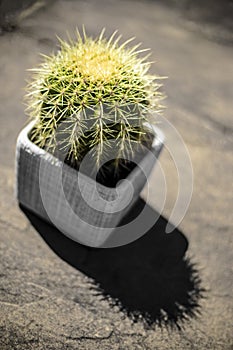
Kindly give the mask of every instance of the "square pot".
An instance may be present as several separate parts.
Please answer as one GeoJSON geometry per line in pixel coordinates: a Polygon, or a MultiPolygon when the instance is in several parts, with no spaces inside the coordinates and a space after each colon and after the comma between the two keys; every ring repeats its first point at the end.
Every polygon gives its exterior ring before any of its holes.
{"type": "Polygon", "coordinates": [[[105,242],[122,218],[134,204],[143,188],[148,177],[163,146],[164,137],[161,131],[153,126],[149,126],[154,136],[151,150],[144,156],[138,165],[130,173],[126,179],[119,182],[115,188],[107,187],[98,183],[91,178],[81,172],[74,169],[49,153],[36,145],[30,141],[29,136],[30,132],[33,128],[34,122],[30,122],[20,133],[17,140],[16,153],[16,195],[19,202],[27,208],[45,220],[55,225],[59,230],[70,238],[80,243],[94,247],[98,247],[105,242]]]}

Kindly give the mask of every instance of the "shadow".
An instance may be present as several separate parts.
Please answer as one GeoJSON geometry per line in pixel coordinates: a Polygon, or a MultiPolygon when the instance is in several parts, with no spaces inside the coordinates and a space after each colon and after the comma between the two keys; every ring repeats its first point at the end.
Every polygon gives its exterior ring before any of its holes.
{"type": "MultiPolygon", "coordinates": [[[[136,322],[140,318],[148,328],[154,324],[176,327],[180,329],[188,318],[196,316],[199,312],[199,301],[202,296],[201,282],[195,267],[185,256],[188,246],[188,242],[185,236],[176,228],[172,234],[166,234],[165,229],[167,222],[166,218],[160,217],[154,226],[143,236],[137,240],[127,245],[115,248],[90,248],[75,242],[65,236],[53,226],[45,222],[20,205],[21,209],[41,236],[54,252],[61,258],[74,267],[95,280],[96,284],[95,288],[97,294],[102,294],[104,298],[108,298],[112,305],[117,305],[130,317],[136,322]]],[[[136,217],[146,203],[140,198],[129,214],[123,219],[125,223],[136,217]]],[[[148,207],[150,215],[157,214],[152,208],[148,207]]]]}

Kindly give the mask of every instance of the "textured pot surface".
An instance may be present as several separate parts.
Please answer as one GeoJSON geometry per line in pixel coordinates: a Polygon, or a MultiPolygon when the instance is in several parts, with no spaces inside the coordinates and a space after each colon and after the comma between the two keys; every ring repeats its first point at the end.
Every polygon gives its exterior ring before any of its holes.
{"type": "Polygon", "coordinates": [[[34,123],[31,123],[22,130],[18,137],[16,152],[16,194],[19,202],[42,218],[54,224],[59,230],[72,239],[86,245],[96,247],[101,246],[109,236],[125,214],[131,208],[145,184],[146,180],[150,173],[163,145],[163,135],[159,129],[152,127],[152,130],[155,136],[151,151],[147,153],[138,166],[129,175],[126,180],[122,180],[116,188],[111,188],[103,186],[84,174],[72,168],[44,150],[38,147],[30,141],[28,135],[34,123]]]}

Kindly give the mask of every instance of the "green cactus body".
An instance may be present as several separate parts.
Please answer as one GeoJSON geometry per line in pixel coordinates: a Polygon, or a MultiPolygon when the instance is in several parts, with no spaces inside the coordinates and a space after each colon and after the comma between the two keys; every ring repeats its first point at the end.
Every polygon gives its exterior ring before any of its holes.
{"type": "Polygon", "coordinates": [[[31,140],[40,147],[59,155],[64,154],[66,162],[70,165],[78,168],[84,156],[90,151],[95,166],[99,167],[101,160],[109,151],[112,146],[110,140],[114,139],[117,152],[114,161],[107,163],[114,168],[114,173],[118,172],[123,163],[122,159],[126,158],[130,153],[134,152],[132,144],[136,142],[139,146],[146,142],[148,134],[144,123],[150,121],[152,113],[161,111],[162,107],[159,103],[163,97],[158,81],[162,78],[147,73],[151,63],[146,62],[148,56],[144,57],[139,57],[144,50],[138,50],[139,45],[128,47],[130,40],[119,45],[120,36],[116,38],[116,32],[107,40],[104,36],[104,29],[97,38],[86,37],[85,30],[82,37],[78,31],[75,40],[64,41],[60,40],[61,47],[59,52],[50,56],[45,56],[43,61],[38,68],[32,70],[33,74],[32,80],[27,88],[27,110],[31,118],[35,119],[35,125],[31,135],[31,140]]]}

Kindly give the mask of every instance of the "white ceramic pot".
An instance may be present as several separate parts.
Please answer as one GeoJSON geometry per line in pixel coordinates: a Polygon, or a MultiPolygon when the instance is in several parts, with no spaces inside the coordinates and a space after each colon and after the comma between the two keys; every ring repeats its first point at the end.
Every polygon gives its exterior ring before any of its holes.
{"type": "Polygon", "coordinates": [[[59,230],[72,239],[83,244],[94,247],[98,247],[102,245],[110,235],[122,218],[132,206],[138,197],[156,161],[163,146],[164,137],[162,132],[156,127],[150,126],[151,130],[154,135],[151,151],[146,154],[137,166],[131,172],[128,177],[117,184],[116,188],[109,188],[98,183],[81,172],[72,168],[46,151],[40,148],[30,141],[28,136],[33,126],[33,121],[23,129],[20,133],[17,140],[16,155],[16,193],[18,201],[24,206],[42,218],[54,224],[59,230]]]}

